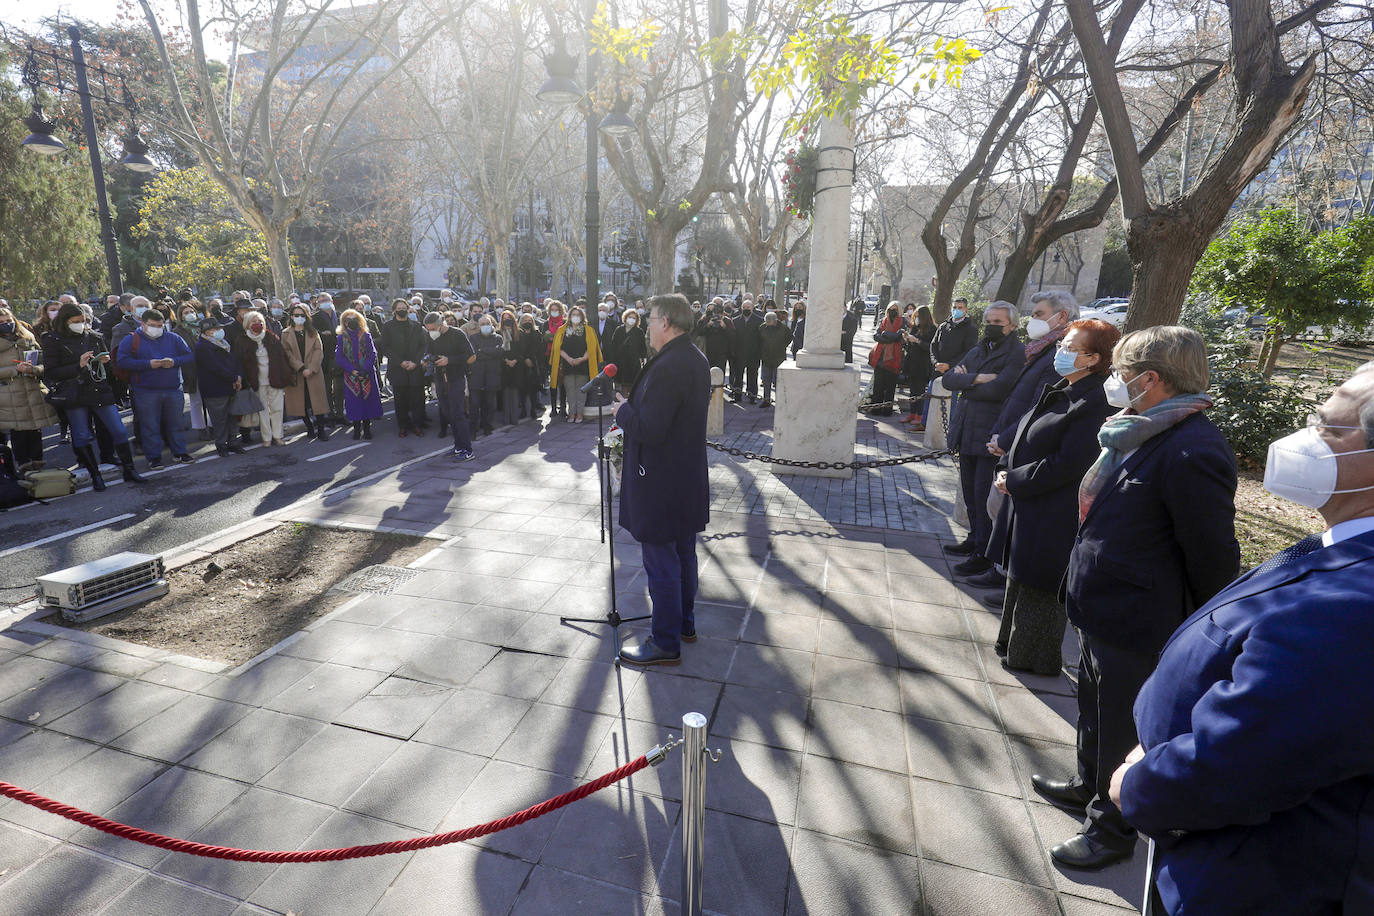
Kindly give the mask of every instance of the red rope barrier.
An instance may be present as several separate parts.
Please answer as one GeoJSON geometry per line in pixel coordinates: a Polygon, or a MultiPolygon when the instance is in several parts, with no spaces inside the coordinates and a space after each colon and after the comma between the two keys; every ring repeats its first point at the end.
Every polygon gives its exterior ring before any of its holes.
{"type": "Polygon", "coordinates": [[[642,756],[580,787],[505,817],[479,825],[435,835],[376,844],[329,849],[290,851],[247,850],[209,845],[170,837],[122,824],[45,797],[5,782],[0,782],[0,794],[40,809],[110,834],[162,849],[204,857],[253,862],[286,863],[334,861],[419,850],[473,839],[514,827],[582,799],[643,769],[650,764],[648,754],[642,756]]]}

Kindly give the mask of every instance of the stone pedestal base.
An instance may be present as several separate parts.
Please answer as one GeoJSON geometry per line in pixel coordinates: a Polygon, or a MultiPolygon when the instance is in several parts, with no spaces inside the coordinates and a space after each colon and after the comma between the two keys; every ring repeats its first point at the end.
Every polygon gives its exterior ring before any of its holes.
{"type": "MultiPolygon", "coordinates": [[[[848,462],[854,460],[860,370],[852,366],[832,369],[804,368],[788,366],[778,369],[776,405],[774,415],[774,456],[796,460],[848,462]]],[[[801,468],[770,465],[774,473],[842,478],[852,476],[852,470],[801,468]]]]}

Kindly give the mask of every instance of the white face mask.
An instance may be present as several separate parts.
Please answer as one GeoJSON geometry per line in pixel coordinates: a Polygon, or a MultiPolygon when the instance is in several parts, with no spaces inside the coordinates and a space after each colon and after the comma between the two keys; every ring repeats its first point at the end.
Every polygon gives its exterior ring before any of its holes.
{"type": "Polygon", "coordinates": [[[579,325],[582,321],[582,317],[579,315],[572,315],[569,320],[574,326],[579,325]]]}
{"type": "Polygon", "coordinates": [[[1348,452],[1335,453],[1316,427],[1309,427],[1269,444],[1263,487],[1275,495],[1314,509],[1321,509],[1334,494],[1366,491],[1374,488],[1370,486],[1339,490],[1335,488],[1338,475],[1337,459],[1343,456],[1373,452],[1374,449],[1361,449],[1348,452]]]}
{"type": "Polygon", "coordinates": [[[1031,318],[1027,325],[1027,334],[1031,340],[1037,340],[1050,333],[1051,327],[1049,323],[1043,319],[1037,318],[1031,318]]]}
{"type": "Polygon", "coordinates": [[[1128,383],[1122,380],[1119,374],[1115,372],[1104,381],[1103,389],[1108,405],[1120,409],[1130,408],[1148,392],[1142,392],[1132,397],[1129,392],[1128,383]]]}
{"type": "Polygon", "coordinates": [[[606,309],[598,309],[598,317],[602,319],[606,318],[608,313],[606,309]]]}
{"type": "Polygon", "coordinates": [[[143,329],[145,335],[151,339],[156,339],[161,337],[164,331],[163,326],[145,326],[143,329]]]}
{"type": "Polygon", "coordinates": [[[292,316],[292,321],[296,326],[300,327],[305,325],[307,320],[304,316],[298,316],[292,316]]]}
{"type": "Polygon", "coordinates": [[[82,322],[68,324],[68,327],[71,333],[79,335],[84,333],[86,330],[86,324],[82,322]]]}
{"type": "Polygon", "coordinates": [[[624,323],[628,327],[634,327],[637,323],[637,318],[633,316],[627,316],[624,323]]]}
{"type": "Polygon", "coordinates": [[[430,329],[428,333],[431,339],[438,339],[442,333],[442,329],[436,330],[430,329]]]}

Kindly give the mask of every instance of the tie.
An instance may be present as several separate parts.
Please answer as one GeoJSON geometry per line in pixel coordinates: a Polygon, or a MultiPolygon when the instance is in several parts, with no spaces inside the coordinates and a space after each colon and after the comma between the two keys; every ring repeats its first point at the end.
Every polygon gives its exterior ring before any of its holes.
{"type": "Polygon", "coordinates": [[[1323,546],[1321,533],[1308,536],[1285,549],[1266,561],[1256,570],[1256,574],[1262,574],[1284,566],[1305,556],[1323,546]]]}

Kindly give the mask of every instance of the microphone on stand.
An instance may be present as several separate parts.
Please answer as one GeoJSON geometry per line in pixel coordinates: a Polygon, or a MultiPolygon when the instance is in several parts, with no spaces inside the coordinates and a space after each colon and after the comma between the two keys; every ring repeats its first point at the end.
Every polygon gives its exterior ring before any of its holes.
{"type": "Polygon", "coordinates": [[[600,374],[581,387],[580,391],[585,394],[597,388],[604,380],[608,380],[614,378],[617,373],[617,366],[613,363],[608,363],[603,368],[600,374]]]}

